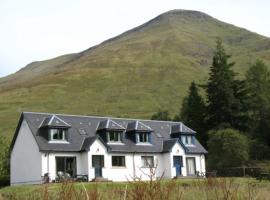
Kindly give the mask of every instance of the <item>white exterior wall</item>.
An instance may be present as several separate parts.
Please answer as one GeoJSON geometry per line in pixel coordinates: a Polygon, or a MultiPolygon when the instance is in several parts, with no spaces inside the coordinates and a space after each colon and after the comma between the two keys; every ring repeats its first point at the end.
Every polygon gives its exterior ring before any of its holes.
{"type": "Polygon", "coordinates": [[[28,184],[34,184],[41,183],[42,177],[41,179],[42,174],[41,169],[42,169],[41,162],[41,154],[37,144],[26,121],[23,120],[16,140],[11,153],[10,170],[10,177],[11,185],[28,184]]]}
{"type": "Polygon", "coordinates": [[[135,178],[139,178],[142,180],[149,180],[150,170],[151,169],[142,167],[141,156],[154,156],[154,160],[156,168],[155,177],[161,177],[163,174],[163,178],[172,178],[176,176],[176,170],[173,164],[173,156],[182,156],[183,162],[182,173],[183,177],[187,175],[186,168],[186,157],[195,157],[196,171],[205,172],[205,156],[202,154],[186,154],[182,146],[178,142],[174,145],[170,152],[166,153],[138,153],[134,154],[130,153],[125,154],[123,153],[108,153],[106,148],[101,141],[97,140],[92,144],[88,152],[60,153],[53,152],[47,153],[41,153],[26,121],[23,121],[11,154],[11,185],[22,184],[34,184],[41,183],[42,179],[41,178],[45,173],[49,173],[51,180],[55,180],[56,176],[56,161],[55,157],[59,156],[68,157],[76,157],[77,174],[88,174],[89,180],[90,181],[95,178],[95,172],[92,166],[92,155],[104,155],[104,167],[102,170],[102,177],[112,181],[123,181],[132,180],[135,178]],[[112,167],[112,156],[117,155],[125,156],[125,167],[112,167]]]}
{"type": "Polygon", "coordinates": [[[106,149],[104,145],[98,140],[97,140],[91,145],[90,150],[88,153],[88,162],[89,170],[88,177],[89,175],[89,180],[91,180],[95,178],[95,170],[92,166],[92,155],[103,155],[104,157],[104,166],[102,169],[102,177],[114,181],[123,181],[132,180],[135,178],[139,178],[143,180],[149,180],[150,170],[149,168],[143,168],[142,165],[141,156],[154,156],[154,161],[157,166],[155,177],[160,177],[163,171],[162,168],[163,161],[163,157],[162,154],[135,154],[127,153],[129,154],[116,153],[108,154],[106,149]],[[125,162],[126,166],[124,167],[113,167],[112,164],[112,156],[121,156],[125,156],[125,162]]]}
{"type": "Polygon", "coordinates": [[[51,180],[55,180],[57,174],[56,169],[56,161],[55,157],[59,157],[57,156],[64,157],[76,157],[76,160],[77,174],[88,174],[87,155],[87,153],[57,153],[53,152],[55,153],[42,153],[42,174],[49,173],[49,176],[51,180]]]}
{"type": "Polygon", "coordinates": [[[172,178],[176,176],[176,169],[173,165],[173,156],[182,156],[183,161],[182,174],[184,176],[186,176],[186,169],[185,160],[186,160],[185,156],[185,152],[182,146],[178,143],[176,143],[173,147],[170,153],[170,168],[169,166],[167,167],[171,169],[170,177],[168,178],[172,178]]]}
{"type": "MultiPolygon", "coordinates": [[[[202,154],[186,154],[186,157],[194,157],[195,159],[196,171],[202,172],[206,172],[205,169],[205,156],[202,154]]],[[[186,162],[183,164],[186,165],[186,162]]]]}

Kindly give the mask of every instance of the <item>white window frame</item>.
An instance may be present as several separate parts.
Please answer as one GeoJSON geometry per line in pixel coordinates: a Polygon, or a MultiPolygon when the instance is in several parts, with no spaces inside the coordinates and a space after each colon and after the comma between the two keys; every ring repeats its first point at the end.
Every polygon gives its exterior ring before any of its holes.
{"type": "Polygon", "coordinates": [[[141,156],[142,167],[145,168],[153,168],[155,164],[154,160],[154,156],[141,156]],[[149,159],[151,159],[150,163],[149,161],[148,158],[149,159]]]}
{"type": "Polygon", "coordinates": [[[125,168],[126,166],[126,156],[120,155],[112,155],[111,160],[112,168],[125,168]],[[113,165],[113,157],[123,157],[124,159],[124,165],[113,165]]]}
{"type": "Polygon", "coordinates": [[[59,129],[53,128],[55,129],[50,129],[49,134],[49,141],[50,143],[59,142],[67,143],[66,136],[67,132],[66,134],[67,131],[64,129],[59,129]],[[62,138],[60,139],[54,139],[53,136],[55,133],[60,134],[60,131],[62,131],[62,138]]]}
{"type": "Polygon", "coordinates": [[[108,143],[122,143],[122,135],[123,133],[122,132],[112,131],[108,131],[107,134],[107,139],[108,143]],[[116,134],[118,134],[118,140],[117,141],[115,140],[111,140],[110,135],[111,133],[116,134]]]}

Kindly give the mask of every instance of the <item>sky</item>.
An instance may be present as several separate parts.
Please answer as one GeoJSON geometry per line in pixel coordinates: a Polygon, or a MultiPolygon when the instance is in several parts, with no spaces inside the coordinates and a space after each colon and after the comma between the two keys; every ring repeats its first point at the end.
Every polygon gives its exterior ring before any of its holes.
{"type": "Polygon", "coordinates": [[[79,52],[137,26],[144,23],[160,14],[173,9],[179,9],[196,10],[204,12],[222,21],[242,27],[265,36],[270,37],[270,0],[156,0],[52,0],[0,0],[0,77],[16,72],[21,68],[34,61],[39,61],[48,59],[65,54],[79,52]]]}

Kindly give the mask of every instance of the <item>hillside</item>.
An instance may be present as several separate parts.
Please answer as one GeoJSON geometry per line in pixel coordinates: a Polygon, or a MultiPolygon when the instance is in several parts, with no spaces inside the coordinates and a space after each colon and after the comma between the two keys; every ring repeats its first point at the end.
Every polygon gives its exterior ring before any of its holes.
{"type": "Polygon", "coordinates": [[[181,103],[181,99],[185,96],[189,83],[194,80],[200,83],[205,81],[210,64],[216,37],[221,37],[228,53],[233,55],[232,60],[236,62],[235,69],[240,75],[244,73],[250,63],[260,57],[270,66],[270,39],[235,26],[220,21],[210,16],[200,12],[183,10],[174,10],[162,14],[142,25],[79,53],[66,55],[49,60],[31,63],[14,74],[0,79],[0,135],[11,136],[15,127],[21,111],[28,111],[66,113],[88,115],[101,115],[121,117],[149,118],[159,108],[167,109],[173,114],[177,113],[181,103]]]}

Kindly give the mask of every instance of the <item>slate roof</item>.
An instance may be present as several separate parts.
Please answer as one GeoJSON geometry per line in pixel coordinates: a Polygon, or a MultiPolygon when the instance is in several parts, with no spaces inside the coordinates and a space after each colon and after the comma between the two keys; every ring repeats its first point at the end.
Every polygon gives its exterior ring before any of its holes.
{"type": "Polygon", "coordinates": [[[136,121],[129,122],[127,126],[127,132],[133,131],[148,132],[152,132],[153,130],[152,128],[140,121],[136,120],[136,121]]]}
{"type": "MultiPolygon", "coordinates": [[[[104,144],[110,152],[126,153],[142,152],[147,153],[153,153],[164,152],[164,150],[169,151],[172,146],[170,140],[173,140],[170,135],[172,126],[177,125],[186,126],[180,122],[145,120],[118,118],[114,118],[91,116],[68,115],[60,114],[43,113],[23,112],[21,115],[13,140],[11,146],[12,149],[19,131],[22,121],[26,121],[39,147],[39,151],[62,152],[78,152],[87,150],[89,147],[97,137],[97,128],[110,127],[110,124],[117,124],[117,128],[121,127],[125,128],[124,135],[126,135],[126,130],[135,130],[129,126],[133,127],[137,130],[145,130],[152,131],[151,138],[151,144],[145,145],[137,145],[132,140],[125,136],[122,140],[123,144],[115,144],[111,145],[103,141],[104,144]],[[53,117],[71,126],[68,129],[68,143],[49,143],[47,139],[42,135],[40,127],[47,123],[47,120],[53,117]],[[109,125],[104,127],[105,121],[109,121],[109,125]],[[79,133],[83,128],[85,134],[79,133]],[[137,124],[133,122],[137,122],[137,124]]],[[[193,146],[185,147],[187,153],[208,153],[195,138],[195,145],[193,146]]],[[[177,141],[182,145],[181,141],[177,141]]],[[[97,138],[101,140],[103,140],[99,137],[97,138]]]]}
{"type": "Polygon", "coordinates": [[[53,116],[47,117],[45,118],[40,126],[41,127],[58,127],[67,128],[72,126],[70,125],[55,115],[51,115],[53,116]]]}
{"type": "Polygon", "coordinates": [[[125,130],[125,128],[121,125],[109,118],[109,119],[104,120],[99,122],[99,124],[97,130],[102,130],[106,129],[111,130],[125,130]]]}
{"type": "Polygon", "coordinates": [[[182,123],[180,123],[172,125],[171,129],[171,133],[177,133],[181,132],[183,134],[195,134],[196,132],[182,123]]]}

